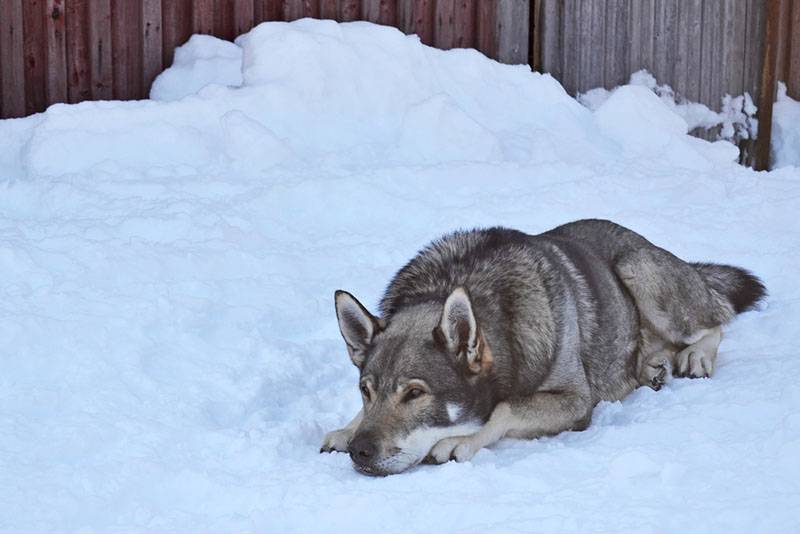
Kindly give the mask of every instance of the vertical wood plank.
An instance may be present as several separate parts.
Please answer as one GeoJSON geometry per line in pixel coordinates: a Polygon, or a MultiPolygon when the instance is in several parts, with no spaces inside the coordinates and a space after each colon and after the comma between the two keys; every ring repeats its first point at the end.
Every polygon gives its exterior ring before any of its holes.
{"type": "Polygon", "coordinates": [[[257,22],[266,21],[278,21],[283,20],[283,0],[254,0],[256,7],[254,10],[254,14],[257,22]]]}
{"type": "Polygon", "coordinates": [[[502,62],[512,64],[528,64],[529,38],[530,4],[528,0],[499,0],[496,15],[497,49],[497,59],[502,62]]]}
{"type": "Polygon", "coordinates": [[[594,61],[594,57],[591,45],[592,12],[594,0],[582,0],[579,2],[580,8],[577,14],[578,20],[577,32],[578,38],[578,52],[577,75],[575,91],[582,92],[592,88],[588,85],[592,75],[592,65],[594,61]]]}
{"type": "Polygon", "coordinates": [[[225,40],[232,40],[235,38],[234,19],[234,10],[235,0],[214,0],[214,35],[225,40]]]}
{"type": "Polygon", "coordinates": [[[320,0],[320,9],[319,17],[322,19],[331,19],[335,20],[337,18],[338,10],[337,4],[336,0],[320,0]]]}
{"type": "Polygon", "coordinates": [[[745,57],[744,48],[746,20],[746,2],[741,0],[725,0],[723,6],[723,25],[721,34],[722,40],[722,55],[721,59],[722,65],[721,74],[722,92],[721,96],[726,93],[736,96],[744,93],[743,77],[745,57]]]}
{"type": "Polygon", "coordinates": [[[25,68],[24,76],[25,80],[26,114],[36,113],[44,110],[47,106],[46,83],[46,61],[45,46],[46,38],[43,18],[45,6],[44,0],[25,0],[23,14],[23,41],[25,68]]]}
{"type": "Polygon", "coordinates": [[[611,88],[626,83],[629,77],[627,58],[628,52],[628,26],[629,8],[627,0],[607,0],[606,35],[606,49],[604,78],[606,87],[611,88]]]}
{"type": "Polygon", "coordinates": [[[564,0],[562,22],[563,26],[562,31],[562,41],[561,45],[562,51],[562,75],[561,82],[567,92],[572,95],[576,94],[578,86],[579,66],[579,56],[580,40],[579,36],[580,18],[580,5],[579,0],[564,0]]]}
{"type": "MultiPolygon", "coordinates": [[[[138,99],[146,97],[142,82],[143,72],[142,51],[142,13],[138,2],[116,2],[112,2],[112,55],[113,77],[113,98],[118,99],[138,99]]],[[[66,0],[71,4],[75,0],[66,0]]]]}
{"type": "Polygon", "coordinates": [[[168,66],[172,64],[174,49],[186,42],[192,33],[192,0],[171,0],[162,3],[162,24],[163,32],[162,61],[164,66],[168,66]]]}
{"type": "Polygon", "coordinates": [[[362,13],[363,19],[372,22],[385,25],[395,25],[397,22],[397,0],[362,0],[362,13]]]}
{"type": "Polygon", "coordinates": [[[163,57],[162,53],[161,0],[142,0],[142,25],[143,73],[142,77],[143,91],[149,93],[150,87],[154,79],[161,71],[163,67],[162,61],[163,57]]]}
{"type": "Polygon", "coordinates": [[[5,11],[0,21],[0,84],[2,96],[2,105],[0,105],[0,117],[9,118],[22,117],[25,113],[25,80],[24,57],[23,28],[23,9],[22,0],[4,0],[5,11]]]}
{"type": "Polygon", "coordinates": [[[791,19],[790,24],[791,30],[789,35],[791,36],[790,41],[787,43],[789,48],[788,61],[788,73],[785,79],[787,84],[787,91],[790,96],[795,99],[800,100],[800,0],[792,0],[791,19]]]}
{"type": "Polygon", "coordinates": [[[45,20],[47,41],[47,86],[46,93],[48,104],[67,101],[66,31],[64,0],[46,0],[45,20]]]}
{"type": "Polygon", "coordinates": [[[338,20],[344,22],[356,20],[360,19],[361,15],[361,0],[338,0],[339,4],[339,15],[338,20]]]}
{"type": "Polygon", "coordinates": [[[747,20],[745,42],[745,59],[743,71],[743,83],[745,90],[749,92],[755,102],[758,102],[759,92],[759,77],[762,66],[761,64],[763,44],[764,20],[765,4],[760,0],[747,0],[747,20]]]}
{"type": "Polygon", "coordinates": [[[234,13],[233,22],[235,38],[250,30],[254,24],[254,7],[253,0],[235,0],[234,7],[234,13]]]}
{"type": "Polygon", "coordinates": [[[695,102],[700,100],[701,66],[702,35],[703,27],[703,0],[682,0],[680,8],[678,30],[678,57],[676,63],[676,89],[687,99],[695,102]]]}
{"type": "Polygon", "coordinates": [[[192,0],[192,32],[202,34],[214,34],[214,0],[192,0]]]}
{"type": "Polygon", "coordinates": [[[454,26],[455,18],[455,4],[456,0],[437,0],[435,7],[435,22],[434,43],[437,48],[444,49],[449,49],[453,47],[455,34],[454,26]]]}
{"type": "Polygon", "coordinates": [[[89,0],[69,0],[66,5],[66,45],[68,76],[68,102],[74,103],[91,98],[91,74],[90,61],[89,30],[87,22],[89,18],[89,0]]]}
{"type": "Polygon", "coordinates": [[[780,6],[778,1],[768,1],[766,5],[765,22],[765,31],[762,64],[763,68],[760,79],[761,88],[758,109],[759,132],[756,144],[754,166],[756,170],[768,170],[770,163],[770,152],[773,104],[776,81],[776,66],[778,43],[777,39],[780,22],[780,6]]]}
{"type": "Polygon", "coordinates": [[[497,49],[496,16],[499,0],[481,0],[478,6],[476,26],[477,36],[477,47],[482,53],[491,58],[497,58],[497,49]]]}
{"type": "Polygon", "coordinates": [[[284,0],[283,5],[283,16],[284,20],[289,21],[295,20],[306,17],[310,17],[319,18],[319,4],[318,0],[284,0]]]}
{"type": "Polygon", "coordinates": [[[652,72],[653,68],[654,46],[654,34],[655,0],[630,0],[631,12],[631,19],[629,27],[633,39],[631,45],[631,62],[630,69],[631,73],[644,68],[652,72]]]}
{"type": "Polygon", "coordinates": [[[91,97],[95,100],[108,100],[113,98],[113,66],[112,61],[111,12],[110,0],[90,0],[89,7],[89,43],[91,87],[91,97]]]}
{"type": "Polygon", "coordinates": [[[561,42],[563,2],[560,0],[540,0],[541,4],[539,22],[540,43],[541,49],[540,56],[542,61],[541,72],[551,73],[557,79],[561,79],[562,75],[561,56],[561,42]]]}
{"type": "Polygon", "coordinates": [[[721,69],[720,58],[722,7],[722,3],[718,1],[703,2],[703,23],[701,62],[701,81],[700,102],[714,109],[718,109],[720,104],[721,88],[721,69]]]}
{"type": "Polygon", "coordinates": [[[454,16],[454,23],[455,29],[453,46],[457,48],[471,48],[475,46],[476,42],[476,27],[475,23],[476,5],[476,0],[456,0],[454,16]]]}
{"type": "Polygon", "coordinates": [[[676,37],[676,28],[678,17],[678,0],[659,0],[656,6],[654,22],[654,47],[653,51],[654,57],[652,73],[660,83],[674,84],[676,67],[676,52],[678,44],[676,37]]]}
{"type": "Polygon", "coordinates": [[[604,63],[606,46],[606,18],[607,4],[606,0],[591,0],[591,15],[587,45],[590,60],[585,64],[587,75],[583,82],[583,90],[586,90],[597,87],[602,87],[606,84],[604,75],[605,67],[604,63]]]}
{"type": "MultiPolygon", "coordinates": [[[[433,45],[434,41],[436,15],[435,6],[435,0],[405,0],[410,4],[411,20],[410,33],[414,33],[418,35],[421,41],[427,45],[433,45]]],[[[486,0],[487,5],[494,0],[486,0]]]]}

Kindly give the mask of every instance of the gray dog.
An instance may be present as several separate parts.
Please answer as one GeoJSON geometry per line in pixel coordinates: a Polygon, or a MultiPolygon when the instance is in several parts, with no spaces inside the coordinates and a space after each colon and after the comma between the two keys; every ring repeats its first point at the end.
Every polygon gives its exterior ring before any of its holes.
{"type": "Polygon", "coordinates": [[[712,374],[721,337],[721,327],[736,314],[752,308],[767,293],[760,280],[740,267],[685,262],[632,231],[606,220],[587,220],[570,223],[536,236],[501,228],[454,233],[430,244],[396,274],[380,304],[381,317],[372,316],[349,292],[335,292],[337,319],[350,356],[359,370],[363,408],[345,428],[326,434],[321,451],[348,451],[357,470],[368,475],[397,474],[425,460],[437,463],[469,460],[477,451],[505,437],[530,439],[588,427],[596,403],[621,399],[642,384],[658,390],[670,372],[678,376],[706,377],[712,374]]]}

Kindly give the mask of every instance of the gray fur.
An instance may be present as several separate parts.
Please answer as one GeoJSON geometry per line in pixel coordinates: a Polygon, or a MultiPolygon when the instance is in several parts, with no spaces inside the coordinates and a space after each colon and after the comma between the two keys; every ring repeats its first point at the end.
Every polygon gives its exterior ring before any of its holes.
{"type": "Polygon", "coordinates": [[[337,292],[337,316],[353,361],[360,368],[364,408],[349,426],[326,436],[322,450],[347,450],[360,472],[383,475],[400,472],[422,461],[468,460],[481,448],[505,437],[533,438],[588,426],[593,408],[600,400],[619,400],[641,384],[659,389],[669,369],[681,375],[709,376],[713,368],[722,324],[764,296],[764,286],[748,272],[733,267],[686,263],[631,231],[609,221],[587,220],[567,224],[536,236],[502,228],[457,232],[432,243],[400,270],[389,285],[380,304],[381,319],[374,317],[348,293],[337,292]]]}

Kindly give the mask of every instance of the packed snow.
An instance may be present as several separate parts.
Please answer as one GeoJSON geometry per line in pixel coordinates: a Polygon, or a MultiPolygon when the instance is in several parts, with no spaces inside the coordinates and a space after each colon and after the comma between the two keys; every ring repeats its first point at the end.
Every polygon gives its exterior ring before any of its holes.
{"type": "Polygon", "coordinates": [[[777,168],[787,166],[800,166],[800,101],[795,100],[788,96],[786,85],[780,81],[778,85],[777,98],[773,108],[773,123],[771,144],[772,148],[772,165],[777,168]]]}
{"type": "Polygon", "coordinates": [[[726,141],[711,143],[688,136],[688,120],[646,86],[619,87],[592,111],[568,96],[556,80],[523,67],[501,65],[471,50],[437,51],[393,29],[366,23],[300,22],[263,24],[231,43],[194,37],[153,89],[153,101],[58,104],[31,118],[0,121],[0,347],[0,530],[10,532],[351,532],[660,531],[795,532],[800,529],[800,395],[797,344],[800,302],[796,271],[800,256],[800,169],[790,166],[761,174],[735,164],[737,149],[726,141]],[[422,466],[400,475],[373,479],[354,472],[346,455],[317,453],[324,433],[344,425],[360,407],[356,374],[340,338],[333,311],[333,290],[346,288],[373,308],[390,276],[427,241],[453,229],[501,224],[534,233],[583,217],[611,218],[687,259],[744,265],[763,278],[771,294],[762,309],[740,316],[727,329],[714,378],[672,381],[662,390],[639,389],[621,402],[600,404],[589,429],[534,441],[506,440],[461,464],[422,466]],[[241,81],[229,66],[240,60],[234,48],[241,48],[241,81]]]}

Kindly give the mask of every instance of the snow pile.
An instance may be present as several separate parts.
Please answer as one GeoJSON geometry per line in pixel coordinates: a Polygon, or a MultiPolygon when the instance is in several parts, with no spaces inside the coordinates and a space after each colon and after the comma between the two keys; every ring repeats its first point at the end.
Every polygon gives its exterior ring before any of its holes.
{"type": "MultiPolygon", "coordinates": [[[[721,112],[716,112],[702,104],[688,101],[679,97],[669,85],[659,85],[653,75],[643,69],[631,75],[629,86],[640,86],[649,89],[657,95],[671,111],[684,119],[689,131],[699,128],[707,130],[719,127],[718,139],[730,140],[737,142],[742,139],[756,138],[757,130],[756,108],[749,93],[737,96],[726,95],[721,99],[721,112]]],[[[603,88],[596,88],[578,95],[578,100],[588,108],[594,110],[598,109],[618,88],[610,91],[603,88]]]]}
{"type": "Polygon", "coordinates": [[[156,77],[151,88],[150,99],[165,101],[177,100],[196,93],[201,89],[212,84],[228,86],[240,86],[242,82],[241,66],[242,58],[242,49],[230,42],[212,36],[199,34],[193,36],[183,45],[175,48],[173,65],[156,77]]]}
{"type": "MultiPolygon", "coordinates": [[[[709,143],[686,135],[688,125],[665,100],[638,86],[620,88],[593,112],[571,99],[554,79],[490,61],[474,51],[435,51],[394,30],[363,23],[302,22],[263,24],[236,41],[242,52],[242,84],[231,88],[211,77],[176,67],[162,78],[162,90],[173,95],[197,92],[176,100],[58,105],[35,117],[0,122],[0,362],[0,531],[338,532],[450,530],[509,531],[663,530],[794,531],[800,527],[795,510],[800,494],[800,391],[789,377],[800,374],[795,340],[800,306],[794,266],[800,261],[800,230],[797,225],[800,171],[792,168],[761,174],[734,164],[736,150],[729,142],[709,143]],[[659,393],[641,389],[620,403],[599,405],[590,430],[534,441],[506,441],[463,464],[424,466],[394,478],[372,479],[354,473],[346,456],[317,454],[324,432],[342,426],[359,408],[357,381],[335,323],[333,290],[347,288],[373,308],[390,276],[428,240],[456,228],[502,224],[535,233],[581,217],[607,217],[629,226],[685,258],[745,265],[763,277],[772,295],[764,310],[741,317],[727,330],[714,379],[674,381],[659,393]]],[[[192,58],[219,58],[219,43],[194,41],[192,58]]]]}
{"type": "Polygon", "coordinates": [[[779,82],[777,98],[773,108],[772,151],[772,164],[774,168],[792,165],[800,167],[800,103],[787,95],[787,89],[785,83],[779,82]]]}

